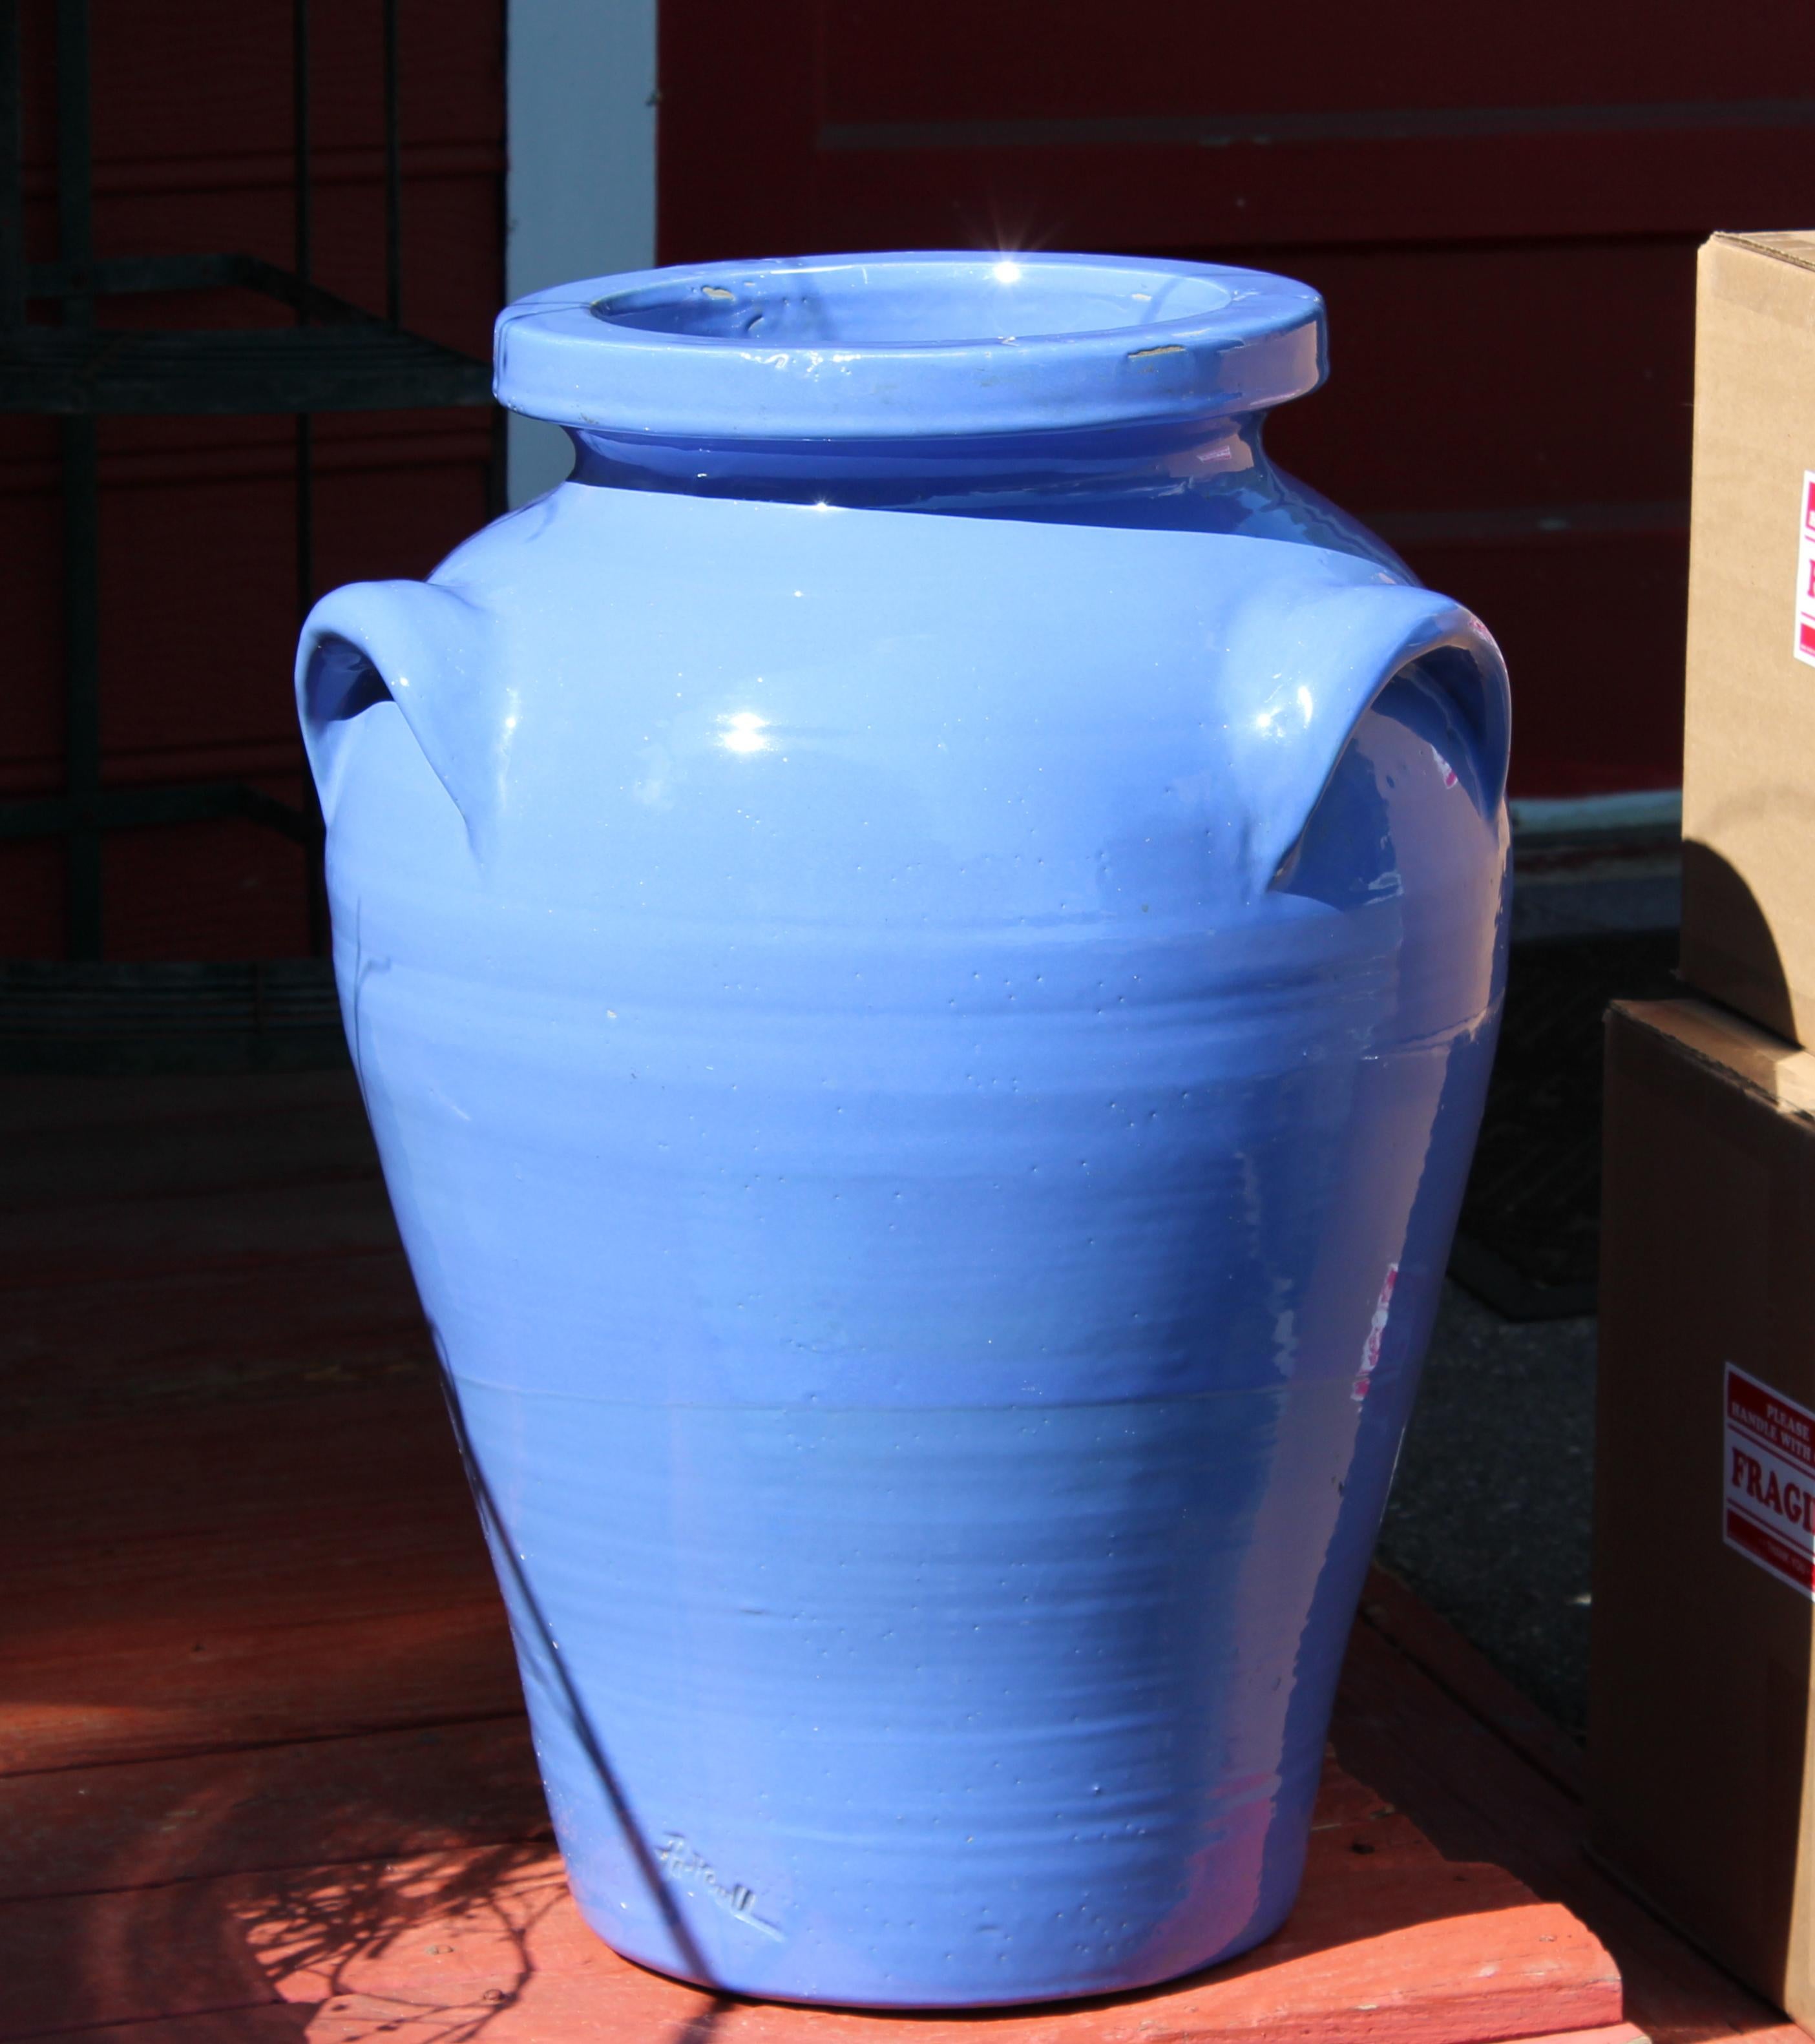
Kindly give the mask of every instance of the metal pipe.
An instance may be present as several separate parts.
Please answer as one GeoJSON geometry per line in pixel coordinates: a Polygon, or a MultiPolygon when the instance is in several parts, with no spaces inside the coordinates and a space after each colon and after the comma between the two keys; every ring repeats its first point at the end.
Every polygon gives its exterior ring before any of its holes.
{"type": "MultiPolygon", "coordinates": [[[[82,271],[93,260],[88,0],[58,0],[56,21],[56,158],[60,258],[63,263],[82,271]]],[[[92,325],[92,294],[83,293],[64,298],[62,313],[66,325],[92,325]]]]}
{"type": "MultiPolygon", "coordinates": [[[[293,0],[293,269],[305,288],[298,295],[295,319],[299,326],[310,325],[307,288],[312,279],[312,189],[310,149],[310,0],[293,0]]],[[[312,417],[306,411],[297,415],[294,509],[296,545],[295,590],[299,623],[313,602],[312,417]]]]}
{"type": "Polygon", "coordinates": [[[98,463],[95,418],[85,415],[61,421],[65,708],[65,775],[72,820],[67,848],[67,900],[68,949],[74,959],[99,959],[103,953],[102,840],[98,816],[102,777],[99,632],[98,463]]]}
{"type": "MultiPolygon", "coordinates": [[[[310,0],[293,0],[292,14],[293,202],[293,270],[306,285],[311,278],[312,232],[310,163],[310,0]]],[[[298,323],[306,323],[306,313],[298,306],[298,323]]]]}
{"type": "Polygon", "coordinates": [[[16,328],[24,324],[25,305],[25,268],[23,230],[22,122],[20,82],[19,13],[17,0],[0,0],[0,328],[16,328]]]}
{"type": "MultiPolygon", "coordinates": [[[[65,695],[65,776],[73,820],[67,855],[68,951],[75,959],[99,959],[103,950],[102,843],[98,815],[102,777],[99,631],[98,459],[96,420],[88,416],[66,418],[61,425],[65,695]]],[[[93,259],[88,0],[58,0],[56,19],[57,172],[59,257],[78,282],[85,282],[93,259]]],[[[63,323],[77,328],[93,325],[92,293],[80,290],[63,298],[63,323]]]]}
{"type": "MultiPolygon", "coordinates": [[[[294,269],[303,287],[296,305],[298,326],[310,324],[308,287],[312,281],[312,189],[310,149],[310,0],[293,0],[294,269]]],[[[299,411],[295,420],[295,597],[299,624],[313,605],[314,579],[313,539],[313,417],[308,411],[299,411]]],[[[302,765],[303,808],[313,840],[305,852],[307,928],[311,954],[320,956],[328,949],[329,935],[321,847],[321,820],[317,794],[306,761],[302,765]]]]}
{"type": "Polygon", "coordinates": [[[397,0],[382,0],[385,149],[386,317],[394,328],[402,325],[402,175],[397,0]]]}

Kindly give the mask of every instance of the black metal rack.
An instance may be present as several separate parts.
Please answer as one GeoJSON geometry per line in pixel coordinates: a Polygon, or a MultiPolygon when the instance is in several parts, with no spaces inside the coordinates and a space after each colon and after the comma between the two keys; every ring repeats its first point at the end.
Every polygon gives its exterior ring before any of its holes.
{"type": "Polygon", "coordinates": [[[104,787],[99,700],[98,417],[106,415],[295,415],[296,594],[300,613],[313,599],[312,414],[322,412],[489,405],[490,366],[406,332],[402,325],[402,201],[396,0],[379,0],[383,47],[386,308],[376,315],[322,290],[312,281],[310,0],[292,0],[294,214],[290,270],[244,253],[99,259],[93,252],[88,0],[56,0],[57,262],[25,263],[19,0],[0,0],[0,412],[53,416],[61,421],[66,783],[60,796],[0,801],[0,838],[63,838],[67,851],[67,949],[71,959],[99,959],[103,948],[102,835],[110,830],[239,816],[290,836],[310,855],[311,938],[319,951],[326,935],[319,878],[320,819],[310,790],[302,809],[232,780],[114,789],[104,787]],[[226,286],[257,293],[290,309],[293,325],[235,330],[110,329],[95,322],[96,300],[117,294],[217,290],[226,286]],[[56,305],[56,323],[29,322],[33,302],[56,305]]]}

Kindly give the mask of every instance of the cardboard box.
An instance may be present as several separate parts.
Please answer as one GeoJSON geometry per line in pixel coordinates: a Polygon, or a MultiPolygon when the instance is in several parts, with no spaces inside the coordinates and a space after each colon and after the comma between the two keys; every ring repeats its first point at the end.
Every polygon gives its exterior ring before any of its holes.
{"type": "Polygon", "coordinates": [[[1815,232],[1717,235],[1702,249],[1699,272],[1685,759],[1682,971],[1686,980],[1798,1043],[1815,1041],[1815,232]]]}
{"type": "Polygon", "coordinates": [[[1687,1001],[1618,1005],[1609,1016],[1589,1758],[1593,1849],[1680,1930],[1806,2026],[1815,2022],[1815,1771],[1809,1748],[1812,1647],[1815,1647],[1815,1057],[1711,1005],[1687,1001]]]}

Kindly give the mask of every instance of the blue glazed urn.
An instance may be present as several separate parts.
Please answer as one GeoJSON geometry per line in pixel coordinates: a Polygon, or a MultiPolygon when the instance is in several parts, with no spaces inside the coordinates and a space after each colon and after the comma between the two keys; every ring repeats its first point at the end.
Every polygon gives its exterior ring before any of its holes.
{"type": "Polygon", "coordinates": [[[1294,1903],[1336,1680],[1436,1304],[1491,1058],[1503,965],[1508,709],[1503,665],[1482,627],[1266,457],[1263,417],[1324,375],[1322,307],[1305,287],[1238,268],[1060,256],[889,255],[715,266],[598,279],[522,300],[498,323],[498,395],[573,435],[574,478],[474,536],[429,579],[338,590],[310,618],[298,660],[300,712],[325,816],[336,970],[349,1039],[510,1616],[554,1823],[586,1918],[630,1959],[737,1994],[881,2007],[998,2004],[1138,1988],[1213,1964],[1265,1938],[1294,1903]]]}

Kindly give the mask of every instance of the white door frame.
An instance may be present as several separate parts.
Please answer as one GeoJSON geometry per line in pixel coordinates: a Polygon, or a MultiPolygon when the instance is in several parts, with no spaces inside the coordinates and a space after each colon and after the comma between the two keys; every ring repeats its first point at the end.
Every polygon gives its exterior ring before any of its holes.
{"type": "MultiPolygon", "coordinates": [[[[507,298],[573,279],[653,265],[656,236],[656,0],[506,0],[507,176],[505,273],[507,298]]],[[[552,487],[567,474],[572,445],[561,429],[513,414],[508,423],[506,500],[513,507],[552,487]]]]}

